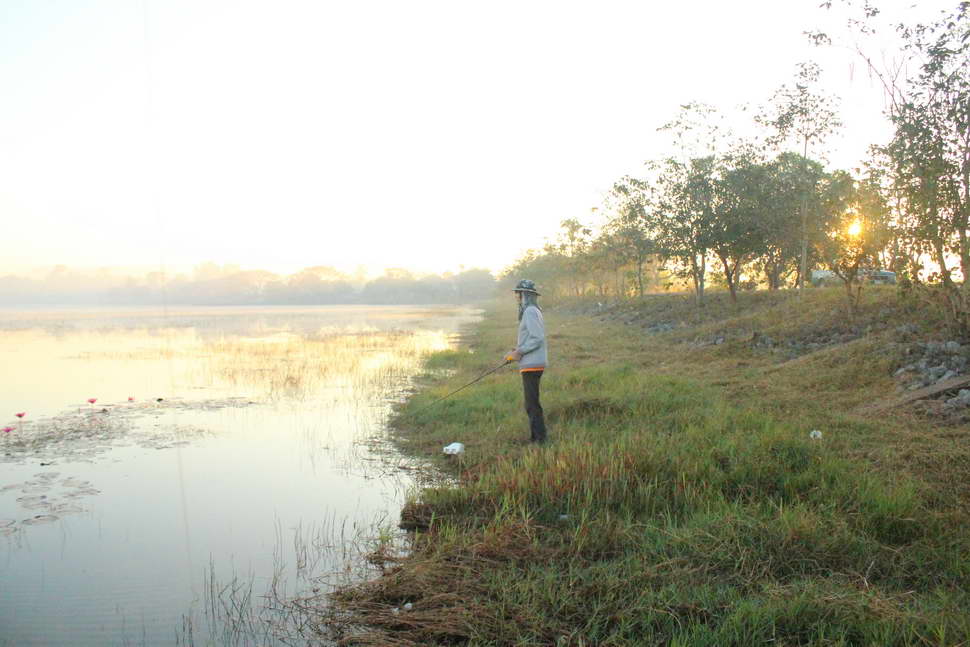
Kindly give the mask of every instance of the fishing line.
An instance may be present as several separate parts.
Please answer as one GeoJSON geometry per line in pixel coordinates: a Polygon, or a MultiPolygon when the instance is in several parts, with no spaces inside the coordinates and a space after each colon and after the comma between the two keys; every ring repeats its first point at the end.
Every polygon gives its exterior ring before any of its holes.
{"type": "Polygon", "coordinates": [[[505,360],[502,364],[494,368],[488,370],[470,382],[433,401],[417,410],[404,414],[403,418],[406,419],[426,410],[436,404],[469,387],[506,366],[511,363],[511,360],[505,360]]]}
{"type": "MultiPolygon", "coordinates": [[[[149,0],[142,0],[143,17],[144,65],[146,84],[145,129],[148,154],[147,159],[153,161],[154,173],[150,172],[147,161],[145,166],[146,176],[146,185],[150,194],[151,209],[156,223],[159,245],[158,250],[163,328],[163,340],[169,380],[169,393],[175,393],[175,385],[172,355],[171,332],[165,257],[165,223],[162,217],[158,186],[158,152],[157,139],[155,131],[152,54],[150,31],[150,23],[149,0]]],[[[192,556],[191,538],[188,519],[183,460],[180,442],[175,445],[180,497],[180,507],[183,524],[186,559],[191,582],[191,575],[194,571],[192,556]]],[[[176,428],[173,410],[169,416],[171,427],[176,428]]]]}

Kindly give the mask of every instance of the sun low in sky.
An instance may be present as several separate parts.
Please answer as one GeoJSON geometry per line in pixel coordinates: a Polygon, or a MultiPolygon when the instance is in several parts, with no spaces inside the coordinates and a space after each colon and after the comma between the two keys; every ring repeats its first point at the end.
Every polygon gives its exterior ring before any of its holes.
{"type": "MultiPolygon", "coordinates": [[[[668,152],[666,139],[655,131],[685,102],[701,101],[725,108],[766,102],[776,87],[792,80],[797,62],[820,59],[833,92],[843,96],[845,135],[833,143],[832,163],[856,165],[868,146],[886,135],[879,89],[847,51],[811,49],[802,33],[843,19],[818,8],[819,0],[653,3],[638,1],[610,2],[302,1],[159,0],[7,0],[0,5],[0,201],[4,238],[0,275],[53,264],[87,267],[112,265],[183,269],[208,260],[283,273],[314,265],[354,268],[406,267],[419,272],[455,271],[461,266],[500,269],[555,234],[563,218],[587,220],[617,178],[668,152]]],[[[952,2],[925,1],[919,9],[949,8],[952,2]]],[[[905,11],[913,3],[884,2],[905,11]]]]}

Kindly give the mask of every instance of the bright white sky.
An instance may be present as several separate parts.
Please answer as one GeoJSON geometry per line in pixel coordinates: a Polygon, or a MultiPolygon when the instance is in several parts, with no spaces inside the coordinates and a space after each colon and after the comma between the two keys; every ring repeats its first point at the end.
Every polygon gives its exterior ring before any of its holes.
{"type": "MultiPolygon", "coordinates": [[[[549,1],[305,0],[1,0],[0,7],[0,200],[3,246],[0,275],[58,263],[79,267],[116,265],[181,271],[205,260],[285,273],[315,264],[343,269],[401,267],[430,272],[457,271],[461,265],[499,270],[555,233],[562,218],[587,220],[615,179],[668,152],[665,137],[655,132],[684,103],[698,99],[728,109],[740,103],[763,104],[780,84],[791,81],[797,61],[822,61],[832,91],[843,96],[845,135],[832,143],[832,161],[844,167],[856,164],[869,144],[886,138],[880,91],[848,53],[810,48],[801,34],[836,18],[818,8],[820,0],[549,1]]],[[[957,0],[919,0],[920,16],[954,6],[957,0]]],[[[887,11],[913,6],[913,1],[877,0],[887,11]]]]}

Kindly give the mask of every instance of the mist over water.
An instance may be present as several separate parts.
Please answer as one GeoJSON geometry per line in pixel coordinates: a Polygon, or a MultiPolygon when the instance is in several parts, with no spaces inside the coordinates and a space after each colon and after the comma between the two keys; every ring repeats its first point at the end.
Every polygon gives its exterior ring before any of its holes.
{"type": "Polygon", "coordinates": [[[496,280],[488,269],[463,269],[457,273],[429,274],[419,275],[403,268],[387,268],[381,276],[368,278],[362,266],[355,274],[347,274],[327,266],[308,267],[287,276],[260,269],[243,269],[237,265],[219,266],[213,263],[202,263],[190,273],[154,271],[138,274],[130,274],[119,268],[104,267],[94,271],[74,269],[61,265],[26,276],[0,273],[0,307],[55,304],[133,306],[137,305],[161,307],[165,304],[217,305],[252,305],[429,304],[463,304],[490,298],[496,287],[496,280]]]}
{"type": "Polygon", "coordinates": [[[448,347],[459,327],[477,319],[477,311],[466,308],[365,307],[339,306],[310,308],[184,308],[166,313],[144,308],[0,311],[0,425],[13,427],[0,441],[0,645],[227,644],[273,644],[273,615],[262,607],[293,595],[323,594],[337,581],[366,576],[361,543],[382,528],[395,528],[401,503],[414,482],[414,463],[390,449],[384,425],[392,403],[403,395],[426,353],[448,347]]]}

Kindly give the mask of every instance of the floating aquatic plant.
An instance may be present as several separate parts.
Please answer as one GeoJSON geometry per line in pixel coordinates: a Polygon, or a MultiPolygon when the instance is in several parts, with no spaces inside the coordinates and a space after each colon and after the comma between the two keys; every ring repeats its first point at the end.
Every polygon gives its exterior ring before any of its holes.
{"type": "Polygon", "coordinates": [[[46,523],[50,523],[59,519],[59,517],[55,515],[49,514],[43,514],[41,515],[37,515],[31,518],[25,519],[21,523],[25,525],[37,525],[46,523]]]}

